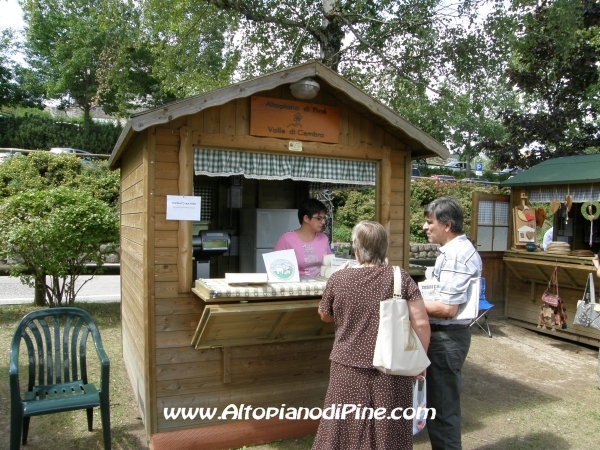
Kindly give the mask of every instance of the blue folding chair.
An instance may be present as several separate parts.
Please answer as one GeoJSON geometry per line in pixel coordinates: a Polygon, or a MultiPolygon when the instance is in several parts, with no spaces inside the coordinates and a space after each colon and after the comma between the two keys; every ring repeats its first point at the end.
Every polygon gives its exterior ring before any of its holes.
{"type": "Polygon", "coordinates": [[[493,304],[489,303],[485,297],[485,278],[481,278],[481,287],[479,301],[479,308],[478,317],[474,319],[470,326],[477,325],[482,331],[487,332],[488,336],[492,339],[492,334],[489,326],[488,317],[488,313],[494,306],[493,304]]]}

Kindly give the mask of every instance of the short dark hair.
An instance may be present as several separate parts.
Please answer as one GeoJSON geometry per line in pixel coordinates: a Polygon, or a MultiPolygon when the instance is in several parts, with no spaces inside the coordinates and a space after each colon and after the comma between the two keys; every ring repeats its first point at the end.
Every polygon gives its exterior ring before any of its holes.
{"type": "Polygon", "coordinates": [[[463,224],[464,218],[462,209],[457,200],[451,197],[442,197],[435,200],[428,204],[424,211],[424,216],[428,217],[432,216],[441,224],[451,223],[451,227],[450,231],[456,234],[463,234],[463,224]]]}
{"type": "Polygon", "coordinates": [[[306,215],[312,218],[313,215],[322,212],[327,213],[327,208],[324,203],[314,198],[310,198],[304,201],[303,201],[298,210],[298,216],[299,222],[302,226],[304,216],[306,215]]]}
{"type": "Polygon", "coordinates": [[[384,227],[378,222],[364,220],[355,225],[352,231],[352,244],[354,252],[358,259],[362,264],[369,263],[381,266],[387,265],[386,257],[388,248],[388,235],[384,227]]]}

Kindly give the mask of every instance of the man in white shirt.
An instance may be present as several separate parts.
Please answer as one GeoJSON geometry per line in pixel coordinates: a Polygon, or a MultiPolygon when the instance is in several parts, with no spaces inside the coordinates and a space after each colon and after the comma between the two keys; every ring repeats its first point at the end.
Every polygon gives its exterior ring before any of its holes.
{"type": "Polygon", "coordinates": [[[467,301],[467,292],[471,279],[482,276],[482,262],[480,256],[470,241],[463,233],[463,213],[459,203],[454,198],[444,197],[431,202],[424,211],[425,221],[423,228],[426,232],[429,243],[441,244],[432,277],[440,283],[440,300],[426,303],[426,308],[430,319],[431,339],[428,354],[431,364],[427,369],[427,407],[436,409],[436,418],[427,422],[428,432],[433,450],[462,449],[460,396],[462,377],[462,367],[466,359],[471,343],[470,320],[459,320],[453,319],[460,305],[467,301]]]}
{"type": "Polygon", "coordinates": [[[550,244],[553,240],[553,227],[552,227],[546,231],[543,237],[542,246],[543,250],[546,251],[547,249],[548,244],[550,244]]]}

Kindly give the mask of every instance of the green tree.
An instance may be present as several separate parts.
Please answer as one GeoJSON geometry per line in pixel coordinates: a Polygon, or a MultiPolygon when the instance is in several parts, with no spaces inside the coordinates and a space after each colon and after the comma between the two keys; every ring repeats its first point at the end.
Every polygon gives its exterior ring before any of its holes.
{"type": "Polygon", "coordinates": [[[36,284],[43,287],[49,306],[73,305],[78,291],[87,281],[76,288],[76,280],[82,275],[89,273],[93,275],[101,269],[107,255],[113,251],[113,246],[102,244],[114,242],[118,239],[118,220],[116,212],[105,203],[86,192],[61,187],[48,190],[30,190],[9,197],[0,204],[0,249],[15,261],[10,270],[11,276],[19,276],[24,283],[32,287],[36,284]],[[87,261],[95,263],[95,269],[89,270],[86,265],[87,261]]]}
{"type": "Polygon", "coordinates": [[[33,77],[31,71],[19,65],[13,58],[16,53],[19,44],[18,35],[13,29],[4,29],[0,31],[0,107],[9,106],[19,106],[17,105],[41,108],[41,99],[43,92],[35,77],[33,77]]]}
{"type": "Polygon", "coordinates": [[[93,105],[98,85],[96,74],[101,54],[105,46],[110,45],[105,30],[99,27],[99,18],[103,12],[102,0],[23,0],[22,5],[24,11],[27,53],[26,60],[35,71],[45,87],[47,97],[60,99],[61,107],[78,106],[84,112],[84,127],[90,122],[90,111],[93,105]]]}
{"type": "Polygon", "coordinates": [[[510,84],[529,107],[521,111],[508,107],[499,112],[506,133],[503,139],[491,139],[480,146],[501,167],[529,167],[552,157],[575,155],[598,148],[600,143],[599,102],[598,104],[600,51],[600,3],[589,0],[554,0],[538,2],[519,1],[521,24],[511,58],[508,73],[510,84]]]}
{"type": "MultiPolygon", "coordinates": [[[[259,75],[312,59],[319,60],[383,102],[407,119],[449,146],[452,151],[470,159],[475,155],[474,147],[483,141],[501,137],[504,131],[495,115],[498,104],[515,105],[514,97],[503,81],[515,24],[514,18],[507,12],[505,2],[460,0],[454,3],[437,0],[415,1],[411,0],[335,1],[279,1],[249,2],[245,0],[203,0],[193,5],[210,5],[232,17],[229,34],[237,37],[233,43],[240,58],[239,73],[242,77],[259,75]]],[[[191,11],[188,0],[178,0],[170,7],[191,11]]],[[[179,35],[184,34],[188,24],[178,20],[179,35]]],[[[153,0],[152,5],[160,4],[165,8],[165,0],[153,0]]]]}

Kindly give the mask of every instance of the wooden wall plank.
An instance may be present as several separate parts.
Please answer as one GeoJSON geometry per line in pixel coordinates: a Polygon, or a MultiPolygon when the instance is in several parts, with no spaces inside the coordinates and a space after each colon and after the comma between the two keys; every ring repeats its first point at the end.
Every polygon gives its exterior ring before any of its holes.
{"type": "Polygon", "coordinates": [[[121,226],[125,226],[140,229],[142,229],[143,224],[144,214],[142,213],[137,213],[133,214],[121,214],[121,226]]]}
{"type": "MultiPolygon", "coordinates": [[[[156,316],[174,314],[201,314],[204,309],[204,303],[196,295],[186,296],[177,297],[171,297],[157,298],[155,304],[155,312],[156,316]]],[[[191,348],[191,340],[189,347],[191,348]]]]}
{"type": "Polygon", "coordinates": [[[178,281],[178,273],[176,264],[172,265],[165,264],[161,265],[155,265],[155,281],[178,281]]]}
{"type": "Polygon", "coordinates": [[[215,106],[204,110],[204,124],[203,131],[206,133],[219,133],[220,129],[220,119],[221,115],[220,111],[221,107],[219,106],[215,106]]]}
{"type": "Polygon", "coordinates": [[[132,257],[140,261],[143,261],[143,246],[127,239],[121,239],[121,251],[129,253],[132,257]]]}
{"type": "Polygon", "coordinates": [[[144,181],[140,180],[131,186],[127,189],[121,192],[121,202],[123,203],[143,196],[143,182],[144,181]]]}
{"type": "Polygon", "coordinates": [[[155,248],[154,253],[155,251],[155,264],[177,264],[177,257],[178,249],[174,248],[155,248]]]}
{"type": "Polygon", "coordinates": [[[178,184],[177,180],[166,180],[162,179],[160,180],[156,180],[154,187],[154,195],[161,196],[165,197],[165,209],[166,207],[166,195],[178,195],[178,184]]]}
{"type": "Polygon", "coordinates": [[[203,131],[204,125],[204,111],[200,111],[200,112],[187,116],[187,126],[195,130],[199,131],[203,131]]]}
{"type": "Polygon", "coordinates": [[[339,118],[340,122],[339,129],[339,144],[347,146],[349,145],[349,121],[348,123],[349,112],[348,107],[340,105],[339,108],[339,118]]]}
{"type": "Polygon", "coordinates": [[[120,186],[121,192],[126,190],[133,185],[140,181],[143,173],[143,166],[140,165],[133,171],[126,175],[121,178],[121,188],[120,186]]]}
{"type": "Polygon", "coordinates": [[[235,131],[235,135],[249,135],[250,109],[250,99],[247,97],[235,99],[236,110],[235,111],[236,116],[235,131]]]}
{"type": "Polygon", "coordinates": [[[167,146],[179,146],[179,128],[175,129],[160,128],[156,128],[152,144],[153,150],[155,146],[160,147],[164,145],[167,146]]]}
{"type": "Polygon", "coordinates": [[[195,294],[191,293],[186,293],[178,294],[178,286],[176,282],[158,281],[155,284],[155,288],[154,292],[155,298],[182,298],[195,297],[195,294]]]}
{"type": "Polygon", "coordinates": [[[145,207],[145,199],[142,197],[138,197],[131,200],[123,202],[121,205],[121,214],[129,214],[134,213],[143,212],[145,207]]]}
{"type": "MultiPolygon", "coordinates": [[[[226,150],[243,148],[252,151],[263,153],[268,153],[272,152],[280,154],[289,154],[288,144],[288,140],[276,138],[245,136],[233,136],[221,134],[198,133],[194,133],[193,146],[212,149],[224,149],[226,150]]],[[[365,147],[358,145],[331,144],[316,142],[303,142],[303,155],[309,156],[335,158],[362,159],[370,161],[376,161],[381,159],[382,149],[365,147]]]]}
{"type": "Polygon", "coordinates": [[[179,145],[164,145],[164,144],[160,146],[160,151],[156,153],[156,163],[162,162],[169,163],[177,163],[178,159],[179,145]]]}
{"type": "Polygon", "coordinates": [[[156,315],[155,330],[158,332],[181,331],[192,329],[194,330],[197,328],[200,318],[200,314],[187,314],[183,315],[156,315]]]}
{"type": "Polygon", "coordinates": [[[236,101],[231,101],[221,106],[220,113],[220,128],[219,132],[223,134],[230,135],[236,135],[236,101]]]}
{"type": "Polygon", "coordinates": [[[179,164],[175,162],[156,162],[156,171],[157,179],[161,179],[178,180],[179,178],[179,164]]]}
{"type": "Polygon", "coordinates": [[[155,238],[153,244],[156,247],[163,247],[178,248],[178,235],[177,231],[167,230],[155,230],[155,238]]]}
{"type": "Polygon", "coordinates": [[[143,237],[140,229],[131,227],[121,226],[120,231],[121,229],[121,239],[125,239],[134,243],[141,245],[143,244],[143,237]]]}
{"type": "MultiPolygon", "coordinates": [[[[158,213],[157,214],[155,210],[155,224],[156,230],[167,231],[176,231],[179,229],[179,225],[180,221],[176,220],[166,220],[166,213],[158,213]]],[[[165,201],[166,204],[166,198],[165,201]]]]}
{"type": "Polygon", "coordinates": [[[150,411],[156,411],[156,375],[152,369],[155,365],[154,359],[155,351],[155,338],[153,333],[154,325],[154,242],[155,238],[154,203],[150,200],[156,195],[156,147],[164,142],[168,145],[174,145],[174,142],[178,142],[179,134],[177,130],[164,130],[152,128],[148,128],[146,134],[147,149],[144,159],[145,173],[144,171],[145,189],[144,196],[146,200],[147,214],[144,221],[143,268],[142,273],[143,283],[142,298],[144,302],[142,312],[145,328],[145,334],[142,341],[145,365],[144,382],[144,394],[147,411],[146,415],[150,418],[145,422],[146,434],[150,435],[158,431],[157,416],[150,411]]]}

